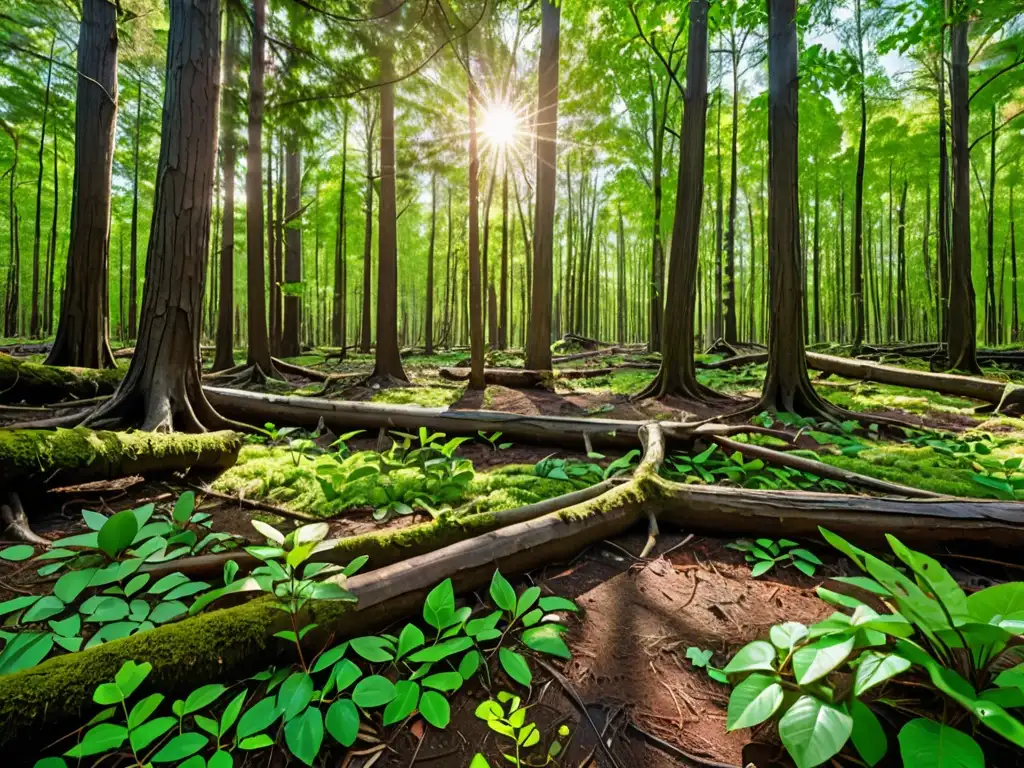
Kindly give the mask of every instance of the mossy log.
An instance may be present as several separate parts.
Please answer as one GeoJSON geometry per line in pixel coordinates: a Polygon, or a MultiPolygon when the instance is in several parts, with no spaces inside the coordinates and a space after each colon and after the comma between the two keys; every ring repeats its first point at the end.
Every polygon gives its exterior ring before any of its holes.
{"type": "Polygon", "coordinates": [[[68,399],[82,399],[114,393],[124,375],[125,369],[95,369],[49,366],[14,358],[0,353],[0,403],[24,403],[35,405],[54,403],[68,399]]]}
{"type": "Polygon", "coordinates": [[[234,464],[242,444],[241,435],[229,431],[195,434],[95,431],[84,428],[51,430],[19,429],[0,429],[0,484],[11,490],[17,490],[16,485],[26,482],[57,482],[68,484],[140,474],[167,473],[191,469],[224,469],[234,464]]]}
{"type": "MultiPolygon", "coordinates": [[[[500,386],[525,389],[549,385],[556,380],[571,380],[611,375],[623,369],[657,369],[659,365],[652,363],[636,363],[600,368],[557,369],[549,371],[509,368],[485,368],[484,373],[485,384],[492,386],[500,386]]],[[[439,368],[440,377],[450,381],[468,381],[470,372],[468,368],[457,367],[439,368]]]]}
{"type": "MultiPolygon", "coordinates": [[[[450,576],[460,592],[484,585],[498,566],[507,576],[570,557],[597,541],[619,534],[649,517],[694,531],[817,537],[817,524],[822,524],[865,546],[882,542],[884,532],[893,532],[911,546],[929,548],[965,540],[1018,548],[1024,541],[1024,513],[1017,504],[999,502],[913,501],[795,492],[770,492],[679,484],[662,479],[657,472],[665,453],[659,425],[649,425],[646,456],[631,479],[590,500],[513,524],[355,576],[347,584],[360,600],[357,604],[311,603],[309,617],[320,625],[306,640],[310,648],[319,647],[331,635],[336,640],[366,633],[416,611],[430,587],[450,576]]],[[[8,754],[33,748],[33,734],[59,735],[79,725],[96,709],[91,699],[95,686],[112,678],[124,660],[147,661],[155,667],[145,685],[168,696],[180,696],[212,680],[235,681],[281,658],[290,646],[272,637],[286,618],[263,598],[47,661],[32,669],[0,678],[0,743],[8,754]]]]}

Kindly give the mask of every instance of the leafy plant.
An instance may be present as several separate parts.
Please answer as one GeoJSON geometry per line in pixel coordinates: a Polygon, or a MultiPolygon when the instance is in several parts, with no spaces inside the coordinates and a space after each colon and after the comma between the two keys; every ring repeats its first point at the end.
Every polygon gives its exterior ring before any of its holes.
{"type": "Polygon", "coordinates": [[[796,542],[788,539],[774,540],[763,538],[753,541],[741,539],[726,545],[727,548],[744,552],[746,561],[753,564],[752,576],[756,578],[768,572],[777,564],[792,565],[808,576],[814,576],[816,567],[823,563],[816,555],[796,542]]]}
{"type": "Polygon", "coordinates": [[[988,587],[968,596],[938,562],[888,536],[889,544],[905,572],[822,528],[823,537],[869,575],[837,578],[855,596],[818,588],[820,598],[850,613],[838,611],[810,628],[793,621],[772,627],[768,641],[758,640],[743,647],[723,670],[735,685],[728,707],[727,726],[730,730],[758,725],[769,719],[777,719],[781,741],[799,768],[808,768],[827,762],[851,741],[862,762],[874,767],[888,751],[887,737],[874,708],[881,706],[918,713],[922,708],[902,697],[878,696],[878,692],[902,677],[914,674],[913,689],[942,702],[942,722],[918,716],[904,723],[898,735],[906,766],[941,765],[983,766],[982,749],[968,731],[954,726],[968,720],[986,727],[1014,745],[1024,748],[1024,724],[1006,710],[1024,705],[1024,664],[1019,664],[1019,639],[1024,632],[1024,583],[1014,582],[988,587]]]}
{"type": "MultiPolygon", "coordinates": [[[[723,482],[743,487],[773,490],[784,489],[802,490],[809,489],[829,490],[842,492],[849,489],[844,483],[792,468],[767,466],[761,459],[746,460],[739,450],[727,456],[714,444],[695,455],[677,454],[672,456],[663,468],[663,472],[668,478],[689,483],[700,483],[713,484],[723,482]]],[[[806,451],[801,454],[814,459],[818,458],[812,451],[806,451]]]]}
{"type": "MultiPolygon", "coordinates": [[[[627,472],[638,460],[641,454],[640,450],[634,449],[618,459],[611,462],[607,467],[602,469],[599,464],[570,459],[556,458],[552,455],[543,459],[535,465],[534,472],[537,476],[561,480],[579,479],[595,482],[603,481],[627,472]]],[[[591,451],[587,457],[594,459],[604,459],[605,455],[591,451]]]]}
{"type": "Polygon", "coordinates": [[[487,442],[494,451],[505,450],[512,447],[513,443],[511,442],[497,442],[503,434],[503,432],[499,431],[489,434],[482,430],[477,432],[478,436],[487,442]]]}
{"type": "Polygon", "coordinates": [[[713,653],[712,649],[704,650],[696,646],[689,646],[686,651],[686,657],[694,667],[705,670],[710,678],[718,682],[727,683],[728,679],[724,672],[710,663],[713,653]]]}
{"type": "MultiPolygon", "coordinates": [[[[484,721],[492,731],[512,741],[514,746],[514,755],[503,752],[503,757],[514,766],[548,766],[563,752],[563,743],[557,740],[552,740],[543,756],[540,760],[522,757],[522,751],[530,749],[541,742],[541,734],[535,722],[526,722],[528,706],[524,706],[520,697],[508,692],[502,691],[497,693],[496,698],[486,700],[476,707],[475,716],[484,721]]],[[[570,736],[570,729],[564,723],[558,730],[558,736],[563,739],[570,736]]],[[[487,760],[478,754],[474,757],[472,765],[487,765],[487,760]]]]}

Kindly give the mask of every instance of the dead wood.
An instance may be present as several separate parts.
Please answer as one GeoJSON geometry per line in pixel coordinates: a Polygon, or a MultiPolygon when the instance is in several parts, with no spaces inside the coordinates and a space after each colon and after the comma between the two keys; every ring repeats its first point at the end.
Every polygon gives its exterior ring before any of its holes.
{"type": "Polygon", "coordinates": [[[3,498],[0,502],[0,522],[4,524],[3,536],[35,545],[49,546],[50,542],[35,533],[31,528],[18,494],[14,492],[8,491],[3,494],[3,498]]]}

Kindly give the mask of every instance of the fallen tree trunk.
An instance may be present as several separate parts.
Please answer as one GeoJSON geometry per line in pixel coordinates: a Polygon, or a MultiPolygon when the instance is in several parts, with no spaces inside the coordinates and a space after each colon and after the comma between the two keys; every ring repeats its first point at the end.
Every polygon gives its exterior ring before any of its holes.
{"type": "Polygon", "coordinates": [[[768,352],[755,353],[739,355],[712,362],[706,362],[696,361],[696,367],[700,369],[715,370],[722,370],[767,362],[768,358],[768,352]]]}
{"type": "MultiPolygon", "coordinates": [[[[557,369],[550,371],[510,368],[485,368],[484,373],[485,384],[513,388],[532,388],[546,385],[558,380],[572,380],[612,375],[618,371],[626,369],[658,369],[658,363],[631,363],[609,367],[588,369],[557,369]]],[[[450,381],[468,381],[470,373],[469,368],[455,367],[439,368],[440,377],[450,381]]]]}
{"type": "Polygon", "coordinates": [[[125,369],[95,369],[49,366],[17,359],[0,353],[0,403],[25,403],[31,405],[41,405],[67,399],[82,399],[114,393],[124,375],[125,369]]]}
{"type": "Polygon", "coordinates": [[[25,483],[48,483],[55,480],[68,484],[140,474],[168,473],[193,469],[224,469],[234,464],[242,443],[241,435],[228,431],[192,435],[137,432],[92,431],[84,428],[56,430],[8,429],[0,431],[0,483],[7,489],[16,491],[25,483]]]}
{"type": "Polygon", "coordinates": [[[552,357],[552,363],[556,364],[578,360],[589,359],[602,356],[638,354],[643,349],[634,347],[611,347],[607,348],[552,357]]]}

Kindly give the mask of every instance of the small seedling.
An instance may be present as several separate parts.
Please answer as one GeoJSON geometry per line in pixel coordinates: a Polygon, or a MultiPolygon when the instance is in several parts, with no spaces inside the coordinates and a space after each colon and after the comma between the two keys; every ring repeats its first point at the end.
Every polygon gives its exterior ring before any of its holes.
{"type": "Polygon", "coordinates": [[[822,565],[822,561],[810,551],[801,547],[797,542],[787,539],[781,539],[776,542],[770,539],[763,538],[752,541],[741,539],[726,545],[727,548],[744,552],[746,561],[753,564],[752,576],[756,578],[768,572],[778,563],[791,564],[807,576],[814,576],[817,566],[822,565]]]}
{"type": "Polygon", "coordinates": [[[708,677],[720,683],[728,683],[729,679],[722,670],[711,665],[711,658],[715,652],[711,650],[703,650],[692,644],[686,651],[686,656],[697,669],[702,669],[708,673],[708,677]]]}
{"type": "Polygon", "coordinates": [[[484,431],[481,430],[477,433],[479,437],[489,443],[493,450],[505,450],[513,446],[513,442],[497,442],[503,434],[500,430],[489,435],[484,431]]]}
{"type": "MultiPolygon", "coordinates": [[[[536,746],[541,740],[541,734],[535,722],[526,722],[528,706],[523,706],[521,698],[509,692],[500,691],[495,699],[489,699],[481,703],[475,711],[475,715],[486,722],[492,731],[513,741],[515,745],[515,754],[502,753],[504,758],[514,766],[548,766],[562,753],[564,746],[557,738],[550,744],[544,757],[540,760],[521,757],[521,751],[536,746]]],[[[571,734],[570,730],[564,723],[558,730],[558,737],[565,739],[571,734]]],[[[487,761],[479,754],[474,757],[473,766],[487,766],[487,761]]]]}

